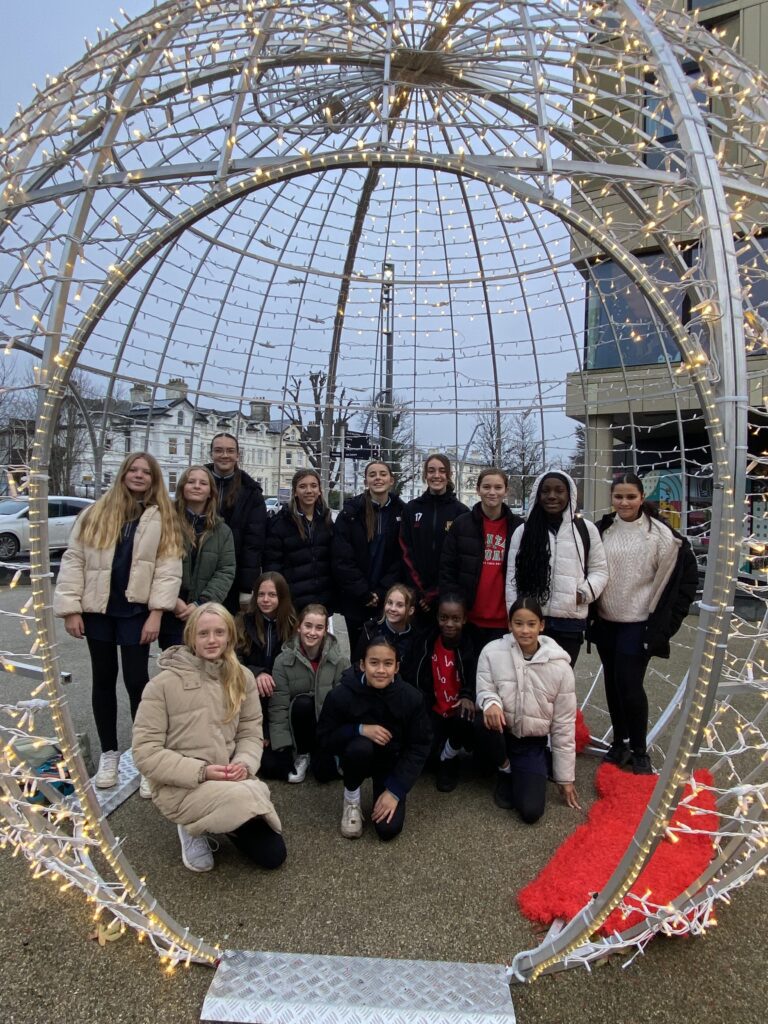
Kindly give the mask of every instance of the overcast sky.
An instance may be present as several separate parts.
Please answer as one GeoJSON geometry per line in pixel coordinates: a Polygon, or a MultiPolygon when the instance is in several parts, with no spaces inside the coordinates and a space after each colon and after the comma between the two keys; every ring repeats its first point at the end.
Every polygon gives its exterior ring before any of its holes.
{"type": "Polygon", "coordinates": [[[33,83],[44,84],[46,74],[57,74],[80,59],[85,52],[84,37],[95,40],[97,28],[112,29],[110,18],[115,17],[121,25],[125,20],[118,14],[122,7],[131,18],[152,7],[152,0],[0,0],[0,22],[3,38],[3,58],[0,62],[0,130],[7,128],[20,101],[25,108],[34,98],[33,83]]]}

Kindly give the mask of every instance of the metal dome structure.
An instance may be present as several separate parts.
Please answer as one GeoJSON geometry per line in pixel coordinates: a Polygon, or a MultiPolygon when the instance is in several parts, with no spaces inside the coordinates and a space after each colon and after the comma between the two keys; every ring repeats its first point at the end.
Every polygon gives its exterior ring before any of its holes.
{"type": "MultiPolygon", "coordinates": [[[[37,430],[31,463],[33,620],[44,695],[75,783],[77,804],[53,800],[48,814],[25,800],[24,765],[8,740],[0,761],[6,798],[4,835],[40,867],[79,885],[120,921],[149,935],[170,961],[217,959],[217,949],[185,931],[155,902],[116,844],[87,784],[59,680],[44,513],[53,424],[74,368],[103,382],[108,397],[131,385],[146,385],[151,407],[169,382],[183,378],[197,408],[227,404],[246,427],[253,398],[284,409],[298,380],[321,370],[327,381],[317,417],[325,443],[320,465],[328,480],[334,422],[350,398],[363,420],[404,404],[422,444],[466,446],[475,414],[532,411],[550,464],[567,458],[574,429],[565,418],[566,373],[585,410],[588,476],[610,479],[611,455],[590,442],[589,419],[620,393],[631,451],[648,383],[666,398],[681,441],[691,406],[706,427],[713,492],[709,555],[698,625],[691,633],[690,671],[671,692],[663,717],[665,765],[633,845],[603,892],[555,936],[514,960],[513,976],[528,979],[560,964],[590,961],[623,944],[640,948],[654,932],[703,928],[716,898],[749,879],[764,858],[764,702],[758,699],[765,673],[757,652],[766,624],[752,634],[733,614],[746,477],[765,473],[765,455],[747,460],[748,417],[759,432],[766,399],[748,371],[747,352],[764,345],[768,262],[759,234],[768,222],[766,82],[716,37],[663,3],[628,0],[495,3],[486,0],[329,2],[168,0],[91,46],[81,61],[45,87],[3,136],[0,304],[4,347],[30,355],[38,376],[37,430]],[[710,869],[670,906],[643,905],[643,923],[607,940],[598,933],[664,835],[693,763],[705,756],[715,775],[721,824],[710,869]],[[644,326],[669,339],[652,368],[631,357],[634,326],[611,318],[599,342],[619,351],[614,383],[594,390],[584,360],[584,281],[597,285],[606,260],[618,268],[640,304],[644,326]],[[88,856],[91,845],[103,853],[114,876],[105,879],[88,856]],[[652,267],[637,254],[648,249],[660,256],[652,267]]],[[[23,733],[28,701],[0,706],[23,733]]],[[[94,449],[105,450],[107,427],[94,432],[94,449]]],[[[301,392],[294,405],[317,412],[301,392]]]]}

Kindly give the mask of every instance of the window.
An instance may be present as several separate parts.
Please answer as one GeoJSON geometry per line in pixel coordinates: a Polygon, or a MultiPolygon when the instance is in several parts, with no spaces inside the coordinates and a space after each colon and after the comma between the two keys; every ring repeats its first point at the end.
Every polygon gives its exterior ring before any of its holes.
{"type": "MultiPolygon", "coordinates": [[[[644,156],[646,166],[655,170],[666,170],[673,169],[676,163],[683,161],[683,152],[674,128],[673,117],[668,98],[656,92],[654,76],[648,76],[642,130],[651,138],[644,156]]],[[[691,81],[694,97],[703,110],[709,110],[708,96],[694,83],[701,73],[697,64],[688,62],[683,65],[684,71],[691,81]]]]}
{"type": "MultiPolygon", "coordinates": [[[[643,294],[619,266],[608,259],[591,267],[587,288],[587,342],[586,363],[587,369],[604,369],[622,366],[633,366],[677,361],[680,357],[670,331],[658,321],[643,294]]],[[[646,255],[638,258],[657,282],[678,281],[678,274],[669,266],[667,258],[661,255],[646,255]]],[[[683,317],[683,293],[670,288],[665,296],[679,316],[683,317]]]]}
{"type": "Polygon", "coordinates": [[[174,455],[178,454],[178,439],[175,437],[170,437],[168,440],[168,451],[169,455],[174,455]]]}
{"type": "Polygon", "coordinates": [[[184,454],[187,459],[191,459],[192,455],[192,442],[191,438],[185,438],[184,443],[184,454]]]}
{"type": "Polygon", "coordinates": [[[124,449],[126,454],[131,453],[131,437],[130,432],[126,432],[124,436],[124,449]]]}
{"type": "Polygon", "coordinates": [[[168,476],[168,489],[170,493],[175,492],[177,484],[177,473],[173,471],[169,471],[168,476]]]}
{"type": "Polygon", "coordinates": [[[183,426],[184,424],[184,412],[180,410],[177,414],[177,425],[183,426]]]}
{"type": "Polygon", "coordinates": [[[290,452],[286,452],[285,455],[285,462],[288,466],[292,465],[292,453],[290,452]]]}

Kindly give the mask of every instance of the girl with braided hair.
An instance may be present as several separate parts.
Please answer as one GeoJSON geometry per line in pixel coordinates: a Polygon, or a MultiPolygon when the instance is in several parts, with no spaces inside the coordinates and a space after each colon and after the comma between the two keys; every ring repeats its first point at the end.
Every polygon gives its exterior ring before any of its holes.
{"type": "Polygon", "coordinates": [[[576,505],[577,491],[573,480],[565,471],[546,471],[534,483],[534,501],[529,510],[526,522],[514,532],[510,546],[506,585],[506,600],[508,608],[520,597],[532,597],[541,607],[545,617],[545,633],[566,650],[574,667],[584,637],[589,605],[599,597],[608,580],[608,569],[602,541],[595,525],[577,514],[576,505]]]}

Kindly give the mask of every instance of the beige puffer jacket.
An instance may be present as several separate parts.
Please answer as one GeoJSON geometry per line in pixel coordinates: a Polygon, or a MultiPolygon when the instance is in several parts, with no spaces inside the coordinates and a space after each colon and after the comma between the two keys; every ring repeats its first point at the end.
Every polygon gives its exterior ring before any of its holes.
{"type": "Polygon", "coordinates": [[[261,704],[252,673],[246,668],[246,695],[238,715],[227,722],[225,693],[219,677],[220,663],[204,661],[183,646],[169,648],[159,659],[160,672],[145,688],[133,728],[133,754],[137,768],[149,779],[154,803],[163,815],[196,835],[206,832],[227,833],[255,816],[262,816],[274,831],[281,831],[281,823],[272,804],[268,787],[255,776],[261,762],[263,743],[261,704]],[[206,764],[244,764],[250,777],[240,782],[200,781],[201,770],[206,764]]]}
{"type": "MultiPolygon", "coordinates": [[[[101,549],[84,545],[79,537],[83,520],[78,520],[73,530],[68,547],[62,559],[53,602],[54,614],[59,617],[86,612],[105,613],[109,598],[114,546],[101,549]]],[[[180,589],[182,564],[181,558],[158,558],[157,553],[161,537],[161,515],[157,506],[149,506],[143,511],[136,529],[129,580],[125,595],[128,601],[148,605],[149,610],[173,610],[180,589]]]]}
{"type": "Polygon", "coordinates": [[[555,641],[545,636],[539,637],[540,647],[530,661],[526,661],[512,635],[508,634],[484,647],[480,654],[477,669],[477,705],[482,711],[493,702],[504,710],[507,728],[517,737],[550,736],[553,759],[553,776],[557,783],[567,783],[575,781],[575,723],[576,711],[575,680],[568,655],[555,641]]]}

